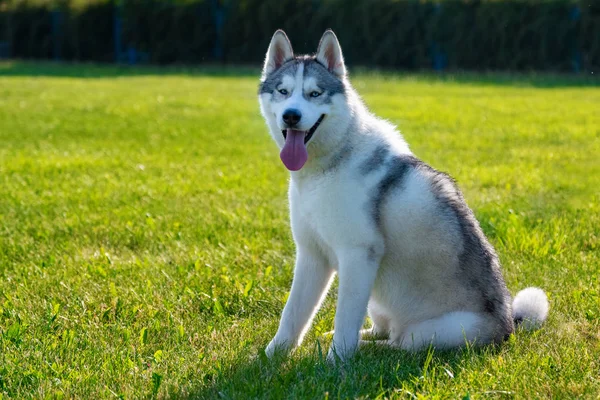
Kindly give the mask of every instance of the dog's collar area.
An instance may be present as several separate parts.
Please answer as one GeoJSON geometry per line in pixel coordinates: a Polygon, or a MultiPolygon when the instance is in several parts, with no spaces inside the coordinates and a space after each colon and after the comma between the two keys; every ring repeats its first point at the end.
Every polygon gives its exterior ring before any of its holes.
{"type": "MultiPolygon", "coordinates": [[[[316,130],[323,120],[326,114],[322,114],[316,122],[309,130],[305,132],[304,143],[305,145],[311,139],[316,130]]],[[[283,129],[282,132],[284,139],[288,138],[287,137],[287,129],[283,129]]]]}

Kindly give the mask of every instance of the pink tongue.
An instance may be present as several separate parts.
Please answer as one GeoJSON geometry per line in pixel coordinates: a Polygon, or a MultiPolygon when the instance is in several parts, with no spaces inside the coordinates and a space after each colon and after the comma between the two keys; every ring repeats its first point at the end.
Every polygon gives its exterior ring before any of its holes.
{"type": "Polygon", "coordinates": [[[287,129],[285,145],[284,146],[280,153],[280,157],[285,166],[292,171],[297,171],[302,168],[308,159],[308,155],[305,144],[304,145],[305,132],[291,129],[287,129]]]}

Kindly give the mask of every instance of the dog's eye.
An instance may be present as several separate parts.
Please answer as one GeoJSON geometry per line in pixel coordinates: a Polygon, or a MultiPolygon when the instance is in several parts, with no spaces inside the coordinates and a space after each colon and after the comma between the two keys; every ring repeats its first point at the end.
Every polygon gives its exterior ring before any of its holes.
{"type": "Polygon", "coordinates": [[[285,89],[279,89],[278,92],[283,95],[287,95],[288,93],[289,92],[285,89]]]}
{"type": "Polygon", "coordinates": [[[310,93],[310,97],[311,97],[315,98],[320,96],[322,93],[317,91],[313,91],[310,93]]]}

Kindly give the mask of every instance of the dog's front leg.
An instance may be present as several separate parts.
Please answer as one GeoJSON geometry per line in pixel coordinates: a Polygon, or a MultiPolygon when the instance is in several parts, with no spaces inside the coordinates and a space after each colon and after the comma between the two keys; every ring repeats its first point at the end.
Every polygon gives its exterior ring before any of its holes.
{"type": "Polygon", "coordinates": [[[358,346],[360,329],[365,319],[368,303],[379,265],[379,258],[374,253],[372,246],[368,249],[353,249],[344,251],[339,257],[339,282],[337,308],[335,316],[335,329],[332,344],[327,357],[329,361],[335,361],[336,356],[343,360],[352,355],[358,346]]]}
{"type": "Polygon", "coordinates": [[[277,351],[287,352],[300,344],[305,333],[308,329],[313,316],[317,311],[325,295],[333,276],[333,270],[328,266],[324,257],[317,251],[313,251],[303,248],[298,248],[293,281],[290,295],[283,311],[278,330],[275,336],[266,348],[266,354],[270,357],[277,351]]]}

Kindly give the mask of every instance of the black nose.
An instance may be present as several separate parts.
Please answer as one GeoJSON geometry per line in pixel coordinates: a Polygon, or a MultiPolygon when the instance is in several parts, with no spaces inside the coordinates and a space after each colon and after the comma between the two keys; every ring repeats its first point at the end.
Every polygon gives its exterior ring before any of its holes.
{"type": "Polygon", "coordinates": [[[287,109],[283,114],[283,121],[289,126],[293,126],[297,124],[300,120],[301,118],[301,114],[299,110],[295,109],[287,109]]]}

